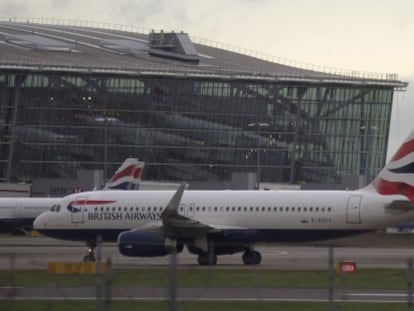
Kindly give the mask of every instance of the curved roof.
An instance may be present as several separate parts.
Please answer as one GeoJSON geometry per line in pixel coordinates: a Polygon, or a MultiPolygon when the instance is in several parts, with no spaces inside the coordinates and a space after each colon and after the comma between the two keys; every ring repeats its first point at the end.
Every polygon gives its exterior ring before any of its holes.
{"type": "Polygon", "coordinates": [[[322,71],[305,69],[261,58],[260,55],[251,56],[212,46],[192,42],[186,34],[178,33],[182,38],[182,56],[175,57],[171,53],[172,46],[167,44],[155,46],[150,42],[151,33],[142,33],[122,30],[71,25],[55,25],[7,20],[0,22],[0,69],[27,70],[114,73],[130,75],[170,75],[188,77],[210,77],[228,79],[293,81],[338,83],[345,84],[371,84],[399,88],[405,88],[407,83],[399,81],[396,74],[377,74],[348,71],[326,70],[322,71]]]}

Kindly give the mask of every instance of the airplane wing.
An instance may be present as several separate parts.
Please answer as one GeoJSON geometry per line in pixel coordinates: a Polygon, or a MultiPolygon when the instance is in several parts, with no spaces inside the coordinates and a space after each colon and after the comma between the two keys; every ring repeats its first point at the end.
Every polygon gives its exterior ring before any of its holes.
{"type": "Polygon", "coordinates": [[[182,183],[174,195],[161,215],[161,218],[163,226],[162,229],[165,236],[173,238],[182,237],[194,237],[207,232],[216,232],[220,230],[218,230],[208,225],[201,223],[200,222],[178,214],[178,208],[179,208],[183,193],[187,186],[187,183],[182,183]]]}

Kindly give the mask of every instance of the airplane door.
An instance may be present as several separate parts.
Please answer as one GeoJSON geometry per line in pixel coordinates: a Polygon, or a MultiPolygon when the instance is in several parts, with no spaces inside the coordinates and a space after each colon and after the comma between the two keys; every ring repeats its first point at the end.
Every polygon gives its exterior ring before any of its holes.
{"type": "Polygon", "coordinates": [[[83,223],[84,221],[85,206],[87,199],[86,195],[85,197],[78,197],[76,201],[75,201],[70,204],[71,217],[72,223],[83,223]]]}
{"type": "Polygon", "coordinates": [[[350,196],[348,200],[347,209],[347,223],[353,224],[357,224],[361,223],[360,214],[360,210],[361,196],[350,196]]]}

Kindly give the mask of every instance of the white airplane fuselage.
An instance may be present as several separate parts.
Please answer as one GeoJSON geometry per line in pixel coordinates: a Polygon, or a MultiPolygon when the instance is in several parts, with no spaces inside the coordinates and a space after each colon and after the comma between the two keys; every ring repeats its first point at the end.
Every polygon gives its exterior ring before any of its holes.
{"type": "MultiPolygon", "coordinates": [[[[354,191],[185,191],[181,200],[178,213],[192,220],[208,225],[213,228],[227,232],[255,231],[256,235],[247,235],[245,243],[264,241],[300,241],[324,239],[381,229],[409,221],[414,220],[414,211],[388,209],[387,206],[394,201],[408,201],[403,195],[391,195],[385,196],[366,189],[354,191]]],[[[58,213],[48,212],[35,220],[35,228],[50,236],[70,240],[83,240],[94,239],[99,232],[106,241],[115,241],[120,232],[133,229],[145,229],[155,226],[161,226],[161,215],[175,191],[100,191],[70,195],[60,202],[62,210],[58,213]]]]}

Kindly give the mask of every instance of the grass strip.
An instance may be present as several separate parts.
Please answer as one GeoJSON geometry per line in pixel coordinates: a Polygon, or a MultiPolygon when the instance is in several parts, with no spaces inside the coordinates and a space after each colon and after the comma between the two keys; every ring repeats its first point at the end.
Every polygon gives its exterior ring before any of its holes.
{"type": "MultiPolygon", "coordinates": [[[[233,288],[249,288],[253,287],[264,288],[326,288],[328,284],[328,272],[323,270],[293,270],[231,269],[179,268],[177,272],[177,282],[179,287],[204,288],[212,287],[233,288]]],[[[355,274],[334,274],[334,288],[355,289],[407,289],[407,271],[402,269],[359,269],[355,274]]],[[[12,271],[0,270],[0,287],[5,286],[94,286],[96,282],[96,275],[65,274],[51,274],[44,270],[20,270],[12,271]]],[[[156,287],[168,287],[170,283],[170,270],[166,268],[154,268],[140,269],[117,269],[112,272],[111,282],[113,286],[156,287]]],[[[106,282],[106,275],[102,275],[102,282],[106,282]]]]}

